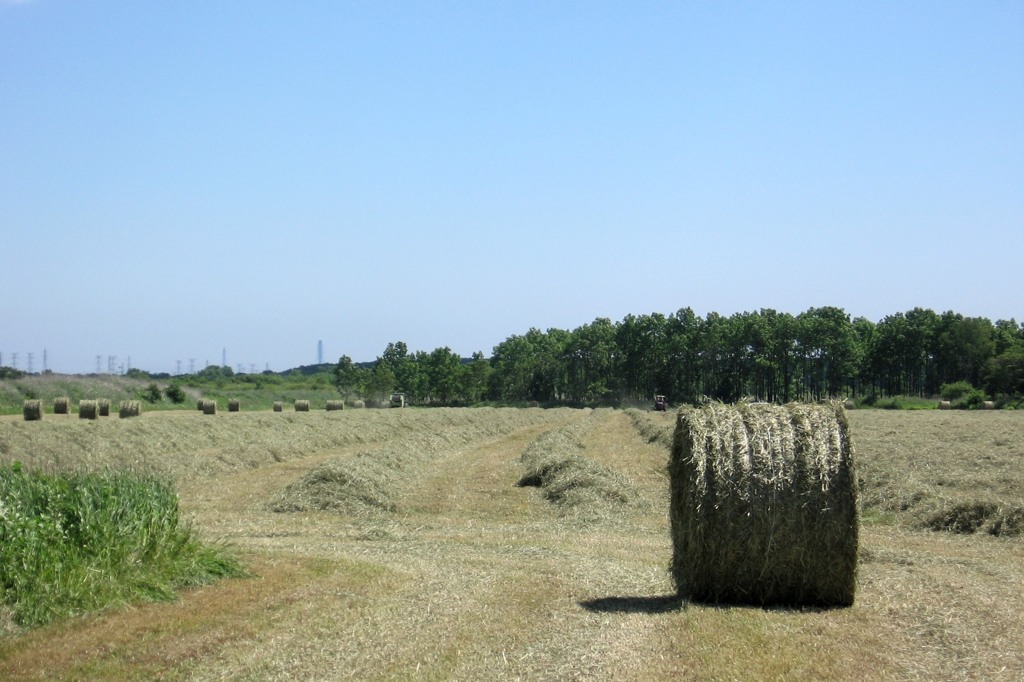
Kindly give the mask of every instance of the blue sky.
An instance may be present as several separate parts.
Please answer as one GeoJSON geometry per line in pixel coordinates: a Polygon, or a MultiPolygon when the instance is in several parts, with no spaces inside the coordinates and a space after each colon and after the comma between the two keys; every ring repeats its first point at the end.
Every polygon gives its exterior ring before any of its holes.
{"type": "Polygon", "coordinates": [[[916,307],[1024,322],[1024,2],[970,2],[128,2],[73,0],[0,0],[0,282],[5,295],[0,318],[1,361],[26,369],[27,353],[57,372],[95,372],[97,356],[156,372],[220,363],[223,348],[231,367],[281,370],[315,361],[319,339],[326,359],[372,360],[393,340],[426,352],[445,345],[465,357],[533,327],[573,329],[592,320],[692,307],[699,315],[772,308],[793,313],[828,304],[875,321],[916,307]]]}

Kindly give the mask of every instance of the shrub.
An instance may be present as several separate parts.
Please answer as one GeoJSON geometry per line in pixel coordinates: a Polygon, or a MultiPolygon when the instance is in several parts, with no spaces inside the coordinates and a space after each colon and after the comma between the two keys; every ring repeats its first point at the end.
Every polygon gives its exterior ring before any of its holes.
{"type": "Polygon", "coordinates": [[[142,399],[151,404],[159,402],[162,400],[163,395],[159,387],[156,383],[150,383],[146,389],[141,394],[142,399]]]}
{"type": "Polygon", "coordinates": [[[974,387],[967,381],[958,381],[951,383],[943,384],[940,389],[940,395],[944,400],[953,401],[957,401],[969,394],[975,391],[974,387]]]}
{"type": "Polygon", "coordinates": [[[169,400],[173,403],[178,404],[184,403],[187,398],[186,394],[179,383],[173,382],[167,388],[164,393],[169,400]]]}
{"type": "Polygon", "coordinates": [[[205,584],[221,576],[240,575],[243,571],[235,558],[223,548],[211,548],[200,543],[189,526],[180,521],[177,495],[168,480],[157,477],[117,472],[95,473],[50,473],[26,471],[16,462],[0,469],[0,601],[11,609],[18,624],[32,626],[134,600],[171,600],[177,587],[205,584]]]}

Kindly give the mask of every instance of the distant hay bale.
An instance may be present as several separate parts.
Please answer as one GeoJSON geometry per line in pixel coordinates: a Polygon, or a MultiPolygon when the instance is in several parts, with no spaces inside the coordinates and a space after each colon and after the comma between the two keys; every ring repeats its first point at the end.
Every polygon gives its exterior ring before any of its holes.
{"type": "Polygon", "coordinates": [[[843,403],[844,409],[851,410],[856,408],[856,404],[855,400],[851,399],[846,399],[843,403]]]}
{"type": "Polygon", "coordinates": [[[78,412],[80,419],[96,419],[98,416],[98,402],[95,400],[80,400],[78,412]]]}
{"type": "Polygon", "coordinates": [[[134,400],[126,400],[120,402],[119,417],[122,418],[136,417],[141,415],[141,405],[140,401],[134,400]]]}
{"type": "Polygon", "coordinates": [[[110,416],[110,400],[105,398],[98,400],[98,408],[100,416],[110,416]]]}
{"type": "Polygon", "coordinates": [[[361,409],[366,407],[365,401],[361,400],[356,400],[352,401],[352,408],[354,408],[361,409]]]}
{"type": "Polygon", "coordinates": [[[42,400],[25,400],[23,404],[23,417],[25,421],[31,421],[42,420],[43,416],[42,400]]]}
{"type": "Polygon", "coordinates": [[[327,400],[326,403],[326,411],[333,411],[344,410],[345,405],[343,400],[327,400]]]}
{"type": "Polygon", "coordinates": [[[68,397],[59,397],[54,399],[54,414],[69,414],[70,410],[70,402],[68,397]]]}
{"type": "Polygon", "coordinates": [[[680,594],[695,601],[780,605],[846,606],[853,604],[856,587],[859,514],[853,452],[846,416],[839,405],[710,405],[700,408],[682,408],[678,413],[669,468],[671,494],[670,509],[673,544],[672,573],[680,594]]]}
{"type": "Polygon", "coordinates": [[[941,410],[948,410],[952,409],[952,405],[951,401],[944,400],[939,402],[938,407],[941,410]]]}
{"type": "Polygon", "coordinates": [[[205,399],[200,403],[202,403],[201,408],[204,415],[216,415],[217,411],[217,401],[210,399],[205,399]]]}
{"type": "Polygon", "coordinates": [[[229,399],[228,407],[229,412],[240,412],[240,400],[235,398],[229,399]]]}
{"type": "Polygon", "coordinates": [[[294,410],[297,412],[308,412],[310,408],[309,400],[294,400],[294,410]]]}
{"type": "Polygon", "coordinates": [[[283,403],[280,401],[275,401],[273,404],[273,411],[276,412],[282,412],[283,410],[283,403]]]}
{"type": "Polygon", "coordinates": [[[204,407],[205,399],[199,399],[197,402],[197,410],[201,412],[203,411],[204,407]]]}
{"type": "Polygon", "coordinates": [[[996,409],[996,405],[994,401],[983,401],[981,404],[981,409],[988,410],[992,410],[996,409]]]}

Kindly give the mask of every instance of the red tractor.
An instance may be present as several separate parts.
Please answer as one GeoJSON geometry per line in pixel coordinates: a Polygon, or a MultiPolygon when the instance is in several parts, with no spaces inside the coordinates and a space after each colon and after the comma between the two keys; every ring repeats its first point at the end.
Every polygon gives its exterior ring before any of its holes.
{"type": "Polygon", "coordinates": [[[654,402],[654,411],[667,411],[668,403],[664,395],[656,395],[654,402]]]}

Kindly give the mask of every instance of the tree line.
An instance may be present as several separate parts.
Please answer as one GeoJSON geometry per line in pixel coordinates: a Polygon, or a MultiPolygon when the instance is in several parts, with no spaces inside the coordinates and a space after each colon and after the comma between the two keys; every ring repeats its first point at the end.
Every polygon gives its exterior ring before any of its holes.
{"type": "Polygon", "coordinates": [[[730,402],[743,398],[772,402],[840,398],[928,397],[940,395],[945,387],[956,385],[1004,399],[1024,397],[1024,326],[1012,319],[996,321],[919,308],[888,316],[876,323],[861,317],[853,318],[839,307],[820,307],[795,315],[767,309],[724,316],[712,312],[702,318],[686,307],[672,314],[628,315],[618,323],[602,317],[572,330],[534,328],[499,342],[488,359],[481,351],[464,360],[447,347],[411,353],[404,342],[391,342],[374,363],[358,364],[343,355],[334,369],[334,382],[343,394],[382,398],[392,392],[404,392],[414,404],[468,405],[484,401],[576,405],[596,405],[646,401],[661,393],[674,403],[696,403],[705,397],[730,402]]]}

